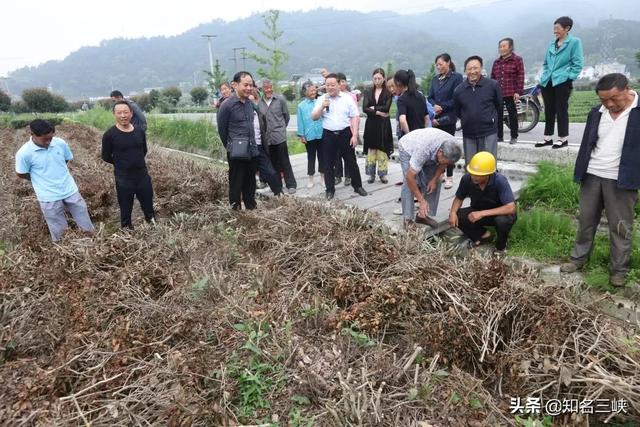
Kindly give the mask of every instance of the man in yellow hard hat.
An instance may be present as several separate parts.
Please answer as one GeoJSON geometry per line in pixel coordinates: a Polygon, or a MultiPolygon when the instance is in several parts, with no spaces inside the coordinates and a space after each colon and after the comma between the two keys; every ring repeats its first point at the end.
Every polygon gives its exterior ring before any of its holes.
{"type": "Polygon", "coordinates": [[[449,215],[449,224],[460,229],[471,241],[473,246],[477,246],[491,237],[491,232],[485,228],[488,226],[495,227],[497,236],[495,254],[504,254],[507,245],[508,235],[516,220],[516,205],[512,190],[506,177],[496,171],[496,158],[489,152],[484,151],[474,154],[466,168],[468,173],[463,176],[458,187],[449,215]],[[463,202],[468,196],[471,200],[470,207],[461,209],[463,202]]]}

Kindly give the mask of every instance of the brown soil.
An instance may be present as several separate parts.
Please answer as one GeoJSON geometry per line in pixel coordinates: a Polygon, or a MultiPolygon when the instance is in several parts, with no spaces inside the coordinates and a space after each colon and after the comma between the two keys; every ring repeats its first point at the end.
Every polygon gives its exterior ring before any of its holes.
{"type": "MultiPolygon", "coordinates": [[[[629,415],[617,419],[640,422],[640,339],[634,329],[613,322],[591,307],[580,307],[566,290],[544,286],[530,271],[511,271],[499,260],[457,259],[426,247],[417,233],[395,237],[370,213],[329,204],[286,198],[261,202],[258,211],[234,212],[226,204],[226,171],[151,150],[147,158],[160,219],[157,226],[145,226],[137,215],[135,231],[119,231],[112,168],[99,159],[100,132],[79,125],[63,124],[57,133],[69,142],[75,157],[71,168],[99,232],[90,238],[72,230],[58,246],[51,243],[30,185],[13,175],[13,153],[28,138],[24,131],[0,129],[0,246],[6,253],[0,257],[0,418],[5,425],[109,425],[232,426],[251,424],[338,426],[478,426],[517,425],[509,410],[509,397],[578,398],[625,398],[629,403],[629,415]]],[[[582,419],[556,418],[556,424],[587,425],[607,416],[582,419]]]]}

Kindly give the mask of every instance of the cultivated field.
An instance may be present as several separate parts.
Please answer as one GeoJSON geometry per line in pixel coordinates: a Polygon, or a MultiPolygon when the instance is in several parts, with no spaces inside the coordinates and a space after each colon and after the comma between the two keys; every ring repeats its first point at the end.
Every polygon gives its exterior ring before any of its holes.
{"type": "MultiPolygon", "coordinates": [[[[138,215],[135,231],[119,231],[112,168],[99,159],[100,132],[81,124],[61,124],[57,133],[69,142],[74,153],[72,170],[100,232],[90,238],[73,231],[60,245],[52,245],[31,188],[13,175],[13,154],[28,137],[24,130],[0,129],[0,243],[0,420],[7,425],[132,425],[209,426],[268,425],[291,426],[492,426],[520,424],[510,410],[510,398],[577,399],[626,399],[628,414],[614,419],[636,425],[640,422],[640,338],[635,330],[576,302],[572,287],[545,285],[532,271],[512,270],[500,260],[456,259],[416,234],[392,235],[373,214],[334,204],[285,198],[262,201],[255,212],[234,212],[226,204],[226,171],[151,150],[148,159],[159,215],[158,226],[145,226],[138,215]]],[[[556,417],[556,425],[594,425],[610,416],[601,414],[588,417],[556,417]]],[[[532,425],[534,416],[520,415],[532,425]]]]}

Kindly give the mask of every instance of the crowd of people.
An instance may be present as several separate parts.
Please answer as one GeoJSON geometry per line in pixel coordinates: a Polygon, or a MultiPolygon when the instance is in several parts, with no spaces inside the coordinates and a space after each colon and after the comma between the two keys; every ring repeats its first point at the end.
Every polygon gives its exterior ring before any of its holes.
{"type": "MultiPolygon", "coordinates": [[[[483,59],[475,54],[464,61],[465,78],[458,72],[449,54],[443,53],[435,58],[436,71],[427,94],[419,92],[413,70],[399,70],[389,77],[380,67],[372,71],[372,86],[363,92],[360,111],[358,94],[349,91],[346,75],[323,70],[324,85],[305,82],[297,109],[297,134],[307,151],[308,188],[315,185],[316,168],[327,199],[334,199],[336,186],[342,182],[360,196],[367,196],[354,149],[358,146],[361,111],[366,115],[363,138],[367,183],[388,183],[389,160],[394,150],[394,133],[398,139],[398,156],[404,177],[400,197],[405,228],[412,229],[416,223],[437,227],[436,216],[441,186],[452,188],[453,165],[464,155],[465,172],[455,193],[448,220],[450,226],[459,228],[475,247],[492,236],[487,227],[495,227],[495,252],[504,254],[511,228],[517,220],[515,199],[507,178],[497,171],[497,144],[503,140],[503,110],[507,111],[511,145],[518,142],[517,104],[524,88],[524,62],[514,51],[514,41],[508,37],[498,41],[499,56],[492,65],[490,77],[483,76],[483,59]],[[456,120],[462,123],[462,148],[455,142],[456,120]],[[397,105],[394,130],[390,114],[394,101],[397,105]],[[462,208],[464,199],[470,198],[470,207],[462,208]]],[[[603,104],[590,112],[575,167],[575,179],[580,185],[580,215],[576,243],[569,263],[562,266],[562,271],[574,272],[586,264],[603,208],[609,222],[611,246],[610,278],[613,285],[622,287],[629,268],[634,210],[640,186],[640,112],[637,93],[631,90],[624,74],[609,74],[599,81],[595,90],[603,104]]],[[[233,209],[256,209],[256,187],[268,185],[275,196],[296,192],[297,186],[287,147],[287,127],[290,117],[286,100],[274,92],[272,81],[262,80],[258,86],[249,71],[236,72],[231,83],[222,83],[217,116],[218,131],[228,159],[229,202],[233,209]]],[[[73,157],[66,142],[54,136],[55,128],[39,118],[30,124],[31,138],[16,154],[17,176],[31,181],[53,241],[58,241],[67,227],[65,208],[80,228],[89,233],[94,231],[86,206],[66,165],[73,157]]],[[[145,117],[139,107],[116,91],[111,93],[115,125],[103,134],[101,159],[113,165],[121,226],[130,228],[134,197],[139,200],[146,221],[154,223],[153,188],[145,163],[147,149],[145,117]]],[[[569,34],[574,22],[565,16],[554,21],[554,38],[545,53],[541,83],[546,115],[544,138],[536,147],[562,148],[568,144],[568,99],[583,65],[582,42],[569,34]],[[553,141],[556,120],[558,140],[553,141]]]]}

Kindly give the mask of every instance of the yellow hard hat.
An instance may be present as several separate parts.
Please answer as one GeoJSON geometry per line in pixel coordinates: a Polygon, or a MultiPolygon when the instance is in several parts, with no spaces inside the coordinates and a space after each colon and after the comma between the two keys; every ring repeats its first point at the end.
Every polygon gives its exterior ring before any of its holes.
{"type": "Polygon", "coordinates": [[[480,176],[484,176],[492,174],[496,171],[496,160],[492,153],[486,151],[482,151],[475,154],[470,161],[466,168],[467,172],[473,175],[480,176]]]}

